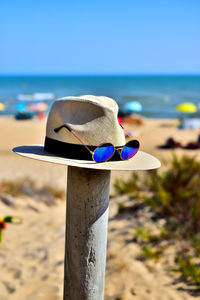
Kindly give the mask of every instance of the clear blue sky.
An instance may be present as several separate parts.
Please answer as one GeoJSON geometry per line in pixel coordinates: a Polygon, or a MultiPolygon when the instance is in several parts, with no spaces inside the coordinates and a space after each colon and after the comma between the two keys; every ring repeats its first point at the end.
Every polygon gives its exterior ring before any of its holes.
{"type": "Polygon", "coordinates": [[[200,73],[200,0],[194,0],[76,0],[72,1],[66,0],[5,0],[0,2],[0,74],[112,74],[123,73],[134,74],[157,73],[200,73]]]}

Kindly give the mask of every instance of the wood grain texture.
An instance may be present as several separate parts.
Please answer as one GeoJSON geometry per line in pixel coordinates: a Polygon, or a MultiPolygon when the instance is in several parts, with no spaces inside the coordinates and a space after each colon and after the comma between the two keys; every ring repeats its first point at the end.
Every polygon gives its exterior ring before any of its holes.
{"type": "Polygon", "coordinates": [[[110,171],[97,170],[69,167],[68,172],[67,197],[66,235],[65,259],[64,282],[64,300],[104,300],[104,285],[106,258],[107,233],[108,217],[109,194],[110,182],[110,171]]]}

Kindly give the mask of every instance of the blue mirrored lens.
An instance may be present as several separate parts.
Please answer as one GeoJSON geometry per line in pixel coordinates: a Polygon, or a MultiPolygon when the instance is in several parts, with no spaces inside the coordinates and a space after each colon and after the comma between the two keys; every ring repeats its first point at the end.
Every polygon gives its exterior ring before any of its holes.
{"type": "Polygon", "coordinates": [[[121,152],[121,157],[123,160],[127,160],[131,158],[138,152],[139,146],[139,142],[136,140],[132,140],[128,142],[124,147],[121,152]]]}
{"type": "Polygon", "coordinates": [[[103,162],[109,159],[113,154],[115,150],[114,146],[113,145],[108,143],[109,144],[104,144],[98,147],[95,151],[93,155],[93,157],[94,161],[99,162],[103,162]]]}

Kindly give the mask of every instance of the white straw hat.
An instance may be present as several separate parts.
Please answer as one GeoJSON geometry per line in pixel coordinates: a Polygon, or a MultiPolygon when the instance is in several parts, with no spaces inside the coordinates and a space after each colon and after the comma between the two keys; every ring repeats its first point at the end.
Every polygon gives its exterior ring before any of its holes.
{"type": "Polygon", "coordinates": [[[111,143],[116,147],[122,147],[126,144],[124,132],[117,119],[118,111],[118,105],[113,99],[106,97],[100,97],[88,95],[77,97],[66,97],[56,100],[53,104],[48,117],[46,129],[45,145],[36,145],[17,147],[12,150],[16,153],[26,157],[54,163],[86,168],[110,170],[143,170],[152,169],[160,167],[160,161],[149,154],[138,151],[135,156],[128,160],[121,160],[117,150],[110,161],[99,163],[93,162],[91,154],[84,145],[85,145],[92,151],[98,146],[103,143],[111,143]],[[76,136],[70,131],[72,129],[76,136]]]}

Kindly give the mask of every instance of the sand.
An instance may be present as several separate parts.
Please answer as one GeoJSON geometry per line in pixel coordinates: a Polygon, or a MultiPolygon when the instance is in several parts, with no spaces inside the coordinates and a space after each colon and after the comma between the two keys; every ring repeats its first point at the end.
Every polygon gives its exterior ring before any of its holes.
{"type": "MultiPolygon", "coordinates": [[[[57,199],[54,205],[50,206],[31,197],[25,196],[11,198],[15,206],[9,207],[0,201],[0,217],[11,214],[23,216],[24,220],[23,224],[18,226],[10,224],[5,232],[3,241],[0,245],[0,300],[30,300],[34,299],[41,300],[62,299],[63,283],[64,242],[65,220],[65,200],[57,199]]],[[[132,231],[136,225],[134,215],[117,217],[117,203],[126,200],[120,197],[113,197],[110,201],[110,208],[107,257],[105,299],[130,299],[147,300],[197,299],[197,295],[193,296],[183,284],[174,284],[175,275],[167,271],[166,264],[162,263],[149,265],[137,259],[140,248],[138,244],[132,242],[128,243],[132,231]]],[[[48,185],[64,190],[66,185],[67,171],[66,167],[24,158],[12,153],[11,149],[16,146],[34,144],[42,144],[44,140],[46,120],[38,121],[34,120],[16,121],[10,117],[0,117],[0,181],[5,180],[15,181],[21,179],[32,178],[38,186],[48,185]]],[[[196,140],[199,130],[187,130],[181,131],[177,129],[178,120],[146,120],[145,125],[140,127],[126,126],[127,130],[131,130],[141,143],[141,150],[156,156],[162,163],[161,172],[165,167],[164,162],[170,160],[174,151],[178,155],[186,154],[199,156],[199,150],[189,150],[177,149],[173,151],[156,148],[163,144],[168,137],[172,137],[184,144],[196,140]]],[[[116,178],[126,178],[131,174],[128,172],[112,172],[111,185],[111,195],[114,195],[113,183],[116,178]]]]}

